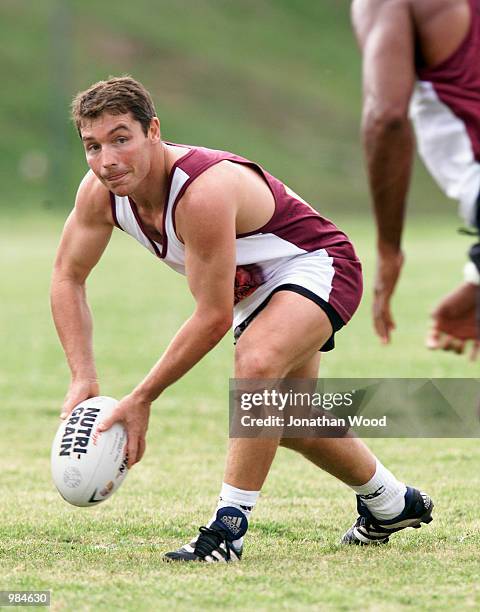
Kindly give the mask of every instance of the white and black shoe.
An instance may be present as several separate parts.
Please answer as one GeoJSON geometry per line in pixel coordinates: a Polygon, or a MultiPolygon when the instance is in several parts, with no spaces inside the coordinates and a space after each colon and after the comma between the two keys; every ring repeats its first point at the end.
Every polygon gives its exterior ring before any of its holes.
{"type": "Polygon", "coordinates": [[[359,516],[354,524],[344,535],[341,540],[341,544],[369,545],[374,544],[386,544],[389,540],[390,535],[408,527],[419,528],[422,523],[428,524],[433,520],[431,515],[434,505],[430,497],[426,494],[414,488],[408,487],[405,496],[405,508],[397,517],[387,520],[381,520],[374,517],[360,497],[357,494],[357,508],[359,516]]]}
{"type": "Polygon", "coordinates": [[[199,530],[199,535],[194,540],[175,551],[169,552],[164,555],[164,561],[184,561],[225,562],[240,561],[242,554],[242,547],[237,547],[232,543],[244,536],[248,528],[248,520],[240,509],[233,507],[225,507],[218,510],[215,521],[207,527],[202,525],[199,530]]]}

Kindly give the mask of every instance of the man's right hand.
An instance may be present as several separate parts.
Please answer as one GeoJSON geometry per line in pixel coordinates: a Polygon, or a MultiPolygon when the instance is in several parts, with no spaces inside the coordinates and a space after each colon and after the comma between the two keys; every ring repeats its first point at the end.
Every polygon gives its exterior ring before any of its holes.
{"type": "Polygon", "coordinates": [[[391,333],[395,326],[390,307],[390,301],[399,278],[404,261],[404,257],[402,251],[397,251],[390,253],[378,253],[377,266],[374,288],[373,311],[373,319],[375,331],[380,338],[383,344],[389,344],[391,337],[391,333]]]}
{"type": "Polygon", "coordinates": [[[99,396],[100,392],[99,384],[96,379],[82,379],[72,381],[64,401],[60,417],[62,419],[66,419],[68,416],[77,405],[83,401],[90,398],[99,396]]]}
{"type": "Polygon", "coordinates": [[[61,418],[66,418],[75,406],[83,400],[100,395],[94,361],[92,338],[92,319],[86,296],[86,281],[91,271],[100,258],[107,245],[113,230],[113,222],[108,191],[93,174],[89,173],[82,182],[78,192],[74,209],[66,222],[54,264],[51,287],[51,305],[54,322],[70,368],[72,380],[61,411],[61,418]]]}

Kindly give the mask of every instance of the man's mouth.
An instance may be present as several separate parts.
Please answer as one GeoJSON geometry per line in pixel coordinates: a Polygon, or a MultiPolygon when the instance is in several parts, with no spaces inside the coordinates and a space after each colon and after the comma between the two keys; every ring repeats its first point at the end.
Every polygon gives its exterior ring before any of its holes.
{"type": "Polygon", "coordinates": [[[109,182],[116,182],[126,176],[127,172],[122,172],[124,173],[119,173],[112,175],[107,176],[106,179],[109,182]]]}

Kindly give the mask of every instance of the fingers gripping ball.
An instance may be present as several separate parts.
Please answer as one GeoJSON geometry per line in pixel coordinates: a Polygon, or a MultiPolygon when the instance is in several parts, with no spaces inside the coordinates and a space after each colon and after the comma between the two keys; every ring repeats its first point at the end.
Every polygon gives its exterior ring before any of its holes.
{"type": "Polygon", "coordinates": [[[53,480],[61,496],[71,504],[84,507],[95,505],[109,498],[119,487],[127,475],[127,433],[122,423],[116,423],[106,431],[98,431],[99,424],[110,415],[119,402],[111,397],[100,396],[86,400],[77,405],[66,420],[61,423],[53,442],[51,453],[51,468],[53,480]]]}

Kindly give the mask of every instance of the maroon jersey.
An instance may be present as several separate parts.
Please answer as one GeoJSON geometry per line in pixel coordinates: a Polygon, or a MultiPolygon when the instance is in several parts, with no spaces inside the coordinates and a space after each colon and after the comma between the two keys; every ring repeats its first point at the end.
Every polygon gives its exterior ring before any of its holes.
{"type": "Polygon", "coordinates": [[[188,188],[203,172],[219,162],[228,161],[249,166],[261,175],[274,197],[275,207],[272,217],[264,226],[252,232],[236,234],[236,273],[234,289],[234,321],[237,326],[258,307],[272,291],[283,285],[298,285],[331,305],[344,322],[348,321],[358,305],[362,289],[360,264],[349,240],[343,232],[277,179],[255,163],[228,152],[193,146],[185,146],[185,155],[176,161],[170,173],[163,215],[162,243],[156,242],[148,233],[142,222],[135,203],[130,198],[111,195],[112,212],[116,225],[131,235],[154,254],[178,272],[185,274],[185,249],[176,232],[175,214],[177,205],[188,188]]]}

